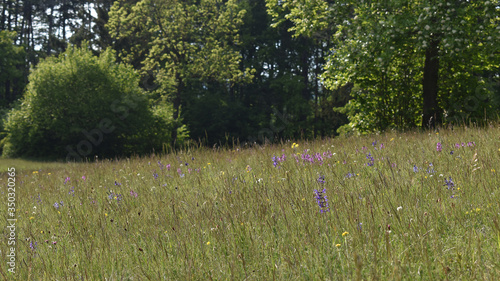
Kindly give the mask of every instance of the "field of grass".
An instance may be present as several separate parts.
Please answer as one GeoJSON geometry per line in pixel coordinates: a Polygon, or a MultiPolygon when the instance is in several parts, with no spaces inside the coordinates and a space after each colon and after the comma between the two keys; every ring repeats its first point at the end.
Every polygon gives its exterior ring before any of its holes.
{"type": "MultiPolygon", "coordinates": [[[[500,280],[500,125],[496,124],[485,129],[465,128],[423,133],[390,133],[358,137],[340,138],[239,149],[192,149],[168,155],[81,164],[23,165],[10,160],[2,160],[2,165],[15,168],[16,246],[15,274],[9,272],[7,262],[9,229],[2,227],[0,248],[3,262],[0,267],[1,278],[23,280],[485,280],[500,280]]],[[[8,172],[0,176],[3,222],[7,219],[8,172]]]]}

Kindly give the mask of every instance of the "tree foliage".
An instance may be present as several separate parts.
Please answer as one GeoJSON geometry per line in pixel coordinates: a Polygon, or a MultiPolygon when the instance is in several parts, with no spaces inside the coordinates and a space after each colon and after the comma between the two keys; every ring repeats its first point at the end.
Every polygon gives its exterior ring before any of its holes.
{"type": "Polygon", "coordinates": [[[448,117],[447,121],[453,120],[460,112],[469,111],[467,117],[477,117],[485,112],[491,116],[499,109],[498,104],[492,104],[494,92],[489,89],[484,72],[498,70],[500,37],[498,1],[405,1],[401,0],[381,1],[277,1],[268,0],[268,8],[279,22],[288,19],[294,23],[293,30],[299,34],[311,35],[329,29],[335,42],[328,60],[323,77],[325,83],[331,90],[351,82],[355,85],[352,94],[355,99],[342,110],[349,114],[350,126],[361,131],[379,130],[391,127],[401,128],[426,125],[433,119],[440,122],[443,117],[448,117]],[[464,101],[472,96],[475,102],[474,106],[468,106],[464,101]]]}
{"type": "MultiPolygon", "coordinates": [[[[140,67],[143,73],[154,75],[156,87],[152,92],[156,95],[158,100],[166,100],[173,103],[173,121],[180,127],[179,121],[181,104],[185,98],[187,85],[194,82],[203,81],[207,82],[216,81],[225,83],[228,90],[232,87],[234,82],[249,79],[251,75],[249,70],[240,71],[239,64],[241,58],[235,47],[239,44],[238,29],[241,24],[244,13],[233,0],[225,1],[210,0],[194,1],[182,1],[144,0],[134,3],[124,0],[115,2],[111,10],[108,26],[111,34],[118,44],[125,42],[132,42],[137,44],[126,44],[119,54],[122,59],[140,67]]],[[[173,145],[177,141],[176,130],[172,130],[172,137],[173,145]]]]}
{"type": "Polygon", "coordinates": [[[24,57],[25,54],[23,48],[13,44],[16,36],[15,32],[4,31],[0,31],[0,108],[6,108],[14,101],[23,89],[25,84],[25,81],[23,73],[24,57]]]}
{"type": "Polygon", "coordinates": [[[6,125],[7,136],[5,140],[4,156],[38,157],[77,160],[96,156],[105,157],[135,153],[148,152],[158,145],[157,139],[163,139],[166,134],[154,127],[165,120],[156,119],[149,108],[147,98],[139,87],[139,76],[132,68],[115,62],[113,51],[108,50],[96,57],[84,47],[82,48],[70,47],[58,57],[52,57],[40,62],[35,70],[30,75],[30,82],[21,103],[9,113],[6,125]]]}

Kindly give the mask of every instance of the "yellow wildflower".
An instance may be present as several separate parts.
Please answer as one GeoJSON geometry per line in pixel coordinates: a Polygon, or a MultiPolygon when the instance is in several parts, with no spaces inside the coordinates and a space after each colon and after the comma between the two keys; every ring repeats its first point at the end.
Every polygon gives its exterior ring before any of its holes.
{"type": "Polygon", "coordinates": [[[341,246],[341,244],[337,244],[334,246],[339,247],[341,246]]]}
{"type": "Polygon", "coordinates": [[[349,232],[345,231],[347,232],[342,233],[342,236],[345,236],[349,234],[349,232]]]}
{"type": "Polygon", "coordinates": [[[209,240],[206,244],[206,245],[210,245],[210,241],[209,240]]]}

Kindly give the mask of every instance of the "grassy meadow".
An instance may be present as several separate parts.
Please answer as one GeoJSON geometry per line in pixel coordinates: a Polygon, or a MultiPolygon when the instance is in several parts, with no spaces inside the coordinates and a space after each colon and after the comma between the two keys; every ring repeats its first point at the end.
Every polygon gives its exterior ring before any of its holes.
{"type": "MultiPolygon", "coordinates": [[[[40,163],[2,159],[1,189],[2,201],[7,202],[8,167],[16,167],[16,274],[7,272],[8,228],[2,227],[0,278],[23,280],[500,280],[500,124],[493,124],[486,128],[458,128],[429,132],[386,133],[377,135],[275,144],[234,150],[198,148],[167,155],[78,164],[40,163]]],[[[3,222],[7,219],[7,204],[2,203],[3,222]]]]}

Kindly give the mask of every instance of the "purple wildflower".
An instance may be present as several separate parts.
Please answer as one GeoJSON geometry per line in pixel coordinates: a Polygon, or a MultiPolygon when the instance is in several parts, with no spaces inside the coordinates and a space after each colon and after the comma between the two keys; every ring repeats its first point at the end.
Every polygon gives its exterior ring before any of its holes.
{"type": "MultiPolygon", "coordinates": [[[[318,205],[320,208],[320,213],[324,213],[330,211],[328,201],[326,194],[326,189],[323,189],[323,191],[319,191],[315,189],[314,191],[316,196],[315,197],[316,200],[318,205]]],[[[324,176],[320,176],[317,180],[321,187],[322,186],[326,183],[324,176]]]]}
{"type": "Polygon", "coordinates": [[[69,194],[73,196],[74,196],[75,191],[75,187],[73,185],[70,189],[69,194]]]}
{"type": "Polygon", "coordinates": [[[323,153],[323,158],[331,158],[333,154],[332,153],[329,149],[328,151],[323,153]]]}
{"type": "Polygon", "coordinates": [[[438,142],[436,148],[437,151],[440,152],[442,151],[442,146],[440,142],[438,142]]]}
{"type": "Polygon", "coordinates": [[[138,197],[138,195],[135,191],[131,190],[130,193],[130,195],[136,198],[138,197]]]}
{"type": "Polygon", "coordinates": [[[418,168],[416,165],[414,165],[413,170],[415,173],[418,172],[419,169],[418,168]]]}
{"type": "Polygon", "coordinates": [[[326,180],[325,182],[325,177],[324,176],[320,176],[317,180],[317,182],[321,184],[325,184],[326,180]]]}
{"type": "Polygon", "coordinates": [[[370,160],[369,161],[367,164],[369,166],[373,166],[374,164],[374,159],[371,155],[371,153],[369,153],[366,158],[370,160]]]}
{"type": "Polygon", "coordinates": [[[316,153],[316,155],[315,155],[317,162],[318,160],[319,165],[322,165],[323,163],[323,158],[320,153],[316,153]]]}
{"type": "Polygon", "coordinates": [[[117,186],[121,185],[121,183],[120,183],[115,180],[115,183],[113,183],[117,186]]]}
{"type": "Polygon", "coordinates": [[[447,189],[451,191],[452,193],[453,194],[449,197],[453,199],[454,197],[454,189],[455,185],[454,182],[453,182],[451,177],[449,177],[449,181],[448,179],[447,181],[445,177],[445,182],[444,186],[447,186],[447,189]]]}
{"type": "Polygon", "coordinates": [[[272,159],[273,161],[273,166],[276,167],[278,166],[278,158],[277,157],[273,155],[272,159]]]}
{"type": "Polygon", "coordinates": [[[433,164],[431,163],[430,162],[429,167],[427,170],[427,173],[431,173],[429,174],[435,173],[435,170],[433,168],[433,164]]]}
{"type": "Polygon", "coordinates": [[[445,182],[444,186],[447,186],[447,189],[452,190],[453,190],[455,185],[454,182],[453,182],[451,177],[449,177],[449,181],[448,179],[447,181],[445,177],[445,182]]]}
{"type": "Polygon", "coordinates": [[[122,194],[120,194],[112,193],[112,192],[108,195],[108,199],[111,200],[116,199],[119,204],[120,202],[123,198],[122,194]]]}
{"type": "Polygon", "coordinates": [[[283,153],[281,157],[278,157],[278,161],[280,162],[284,162],[286,159],[286,155],[284,154],[283,153]]]}
{"type": "Polygon", "coordinates": [[[57,209],[59,209],[59,207],[60,207],[58,202],[55,202],[53,206],[57,209]]]}
{"type": "Polygon", "coordinates": [[[34,243],[34,245],[32,241],[30,241],[30,246],[31,250],[36,250],[37,242],[34,243]]]}
{"type": "Polygon", "coordinates": [[[66,177],[64,181],[64,185],[65,184],[69,181],[70,181],[70,177],[66,177]]]}
{"type": "Polygon", "coordinates": [[[314,191],[315,193],[315,198],[318,205],[320,209],[320,213],[330,212],[329,211],[329,205],[326,194],[326,189],[324,189],[321,191],[319,191],[315,189],[314,191]]]}

